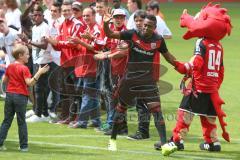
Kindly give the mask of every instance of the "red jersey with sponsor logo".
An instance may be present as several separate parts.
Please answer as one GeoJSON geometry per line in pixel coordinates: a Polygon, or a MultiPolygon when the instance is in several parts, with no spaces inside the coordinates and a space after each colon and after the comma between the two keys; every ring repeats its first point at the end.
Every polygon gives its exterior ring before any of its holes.
{"type": "Polygon", "coordinates": [[[194,54],[197,56],[201,56],[202,57],[198,63],[194,63],[193,66],[193,85],[197,91],[207,93],[212,93],[218,91],[220,81],[223,74],[223,49],[221,44],[217,41],[205,39],[198,39],[196,43],[195,52],[194,54]]]}
{"type": "MultiPolygon", "coordinates": [[[[93,51],[89,50],[84,47],[82,47],[82,51],[80,55],[76,58],[75,69],[75,73],[76,77],[96,77],[97,63],[94,59],[93,57],[95,53],[93,51]]],[[[100,26],[99,25],[95,23],[93,26],[88,26],[89,28],[90,33],[94,36],[94,40],[82,39],[85,42],[92,45],[92,47],[93,45],[95,50],[100,50],[103,48],[104,44],[102,37],[101,30],[100,26]]]]}
{"type": "Polygon", "coordinates": [[[57,46],[54,46],[54,49],[61,51],[60,64],[64,67],[70,67],[75,66],[75,62],[76,58],[73,58],[78,56],[82,49],[83,48],[78,45],[75,45],[71,44],[68,42],[68,38],[74,36],[78,36],[82,33],[83,33],[85,28],[81,21],[77,20],[76,18],[72,17],[72,18],[64,20],[64,21],[59,28],[59,34],[56,39],[58,40],[58,42],[57,46]]]}
{"type": "Polygon", "coordinates": [[[11,93],[21,94],[24,95],[28,96],[29,94],[28,88],[26,83],[25,80],[27,78],[31,78],[31,74],[27,66],[24,65],[17,62],[15,62],[11,64],[7,67],[5,74],[8,78],[8,81],[7,88],[6,92],[11,93]]]}

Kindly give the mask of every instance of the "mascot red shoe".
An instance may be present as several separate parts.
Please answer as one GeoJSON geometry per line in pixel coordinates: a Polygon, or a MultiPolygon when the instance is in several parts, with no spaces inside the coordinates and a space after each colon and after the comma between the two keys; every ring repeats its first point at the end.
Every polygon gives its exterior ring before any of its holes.
{"type": "Polygon", "coordinates": [[[178,110],[178,117],[176,125],[173,131],[173,135],[170,142],[162,146],[162,155],[168,155],[177,150],[184,150],[183,140],[189,130],[189,127],[193,119],[194,115],[199,115],[201,121],[204,143],[200,144],[200,149],[210,151],[221,151],[221,146],[216,133],[217,128],[216,123],[216,117],[218,117],[221,127],[223,131],[222,136],[226,141],[230,142],[229,134],[227,133],[225,128],[226,124],[223,119],[226,115],[220,106],[225,102],[219,97],[218,90],[223,80],[224,75],[223,56],[223,47],[219,41],[227,35],[230,35],[232,26],[231,25],[230,18],[227,14],[227,10],[225,8],[221,8],[219,4],[213,5],[210,2],[207,6],[203,7],[199,13],[194,17],[188,14],[186,9],[184,10],[180,20],[181,27],[185,27],[188,29],[186,33],[183,37],[186,40],[193,38],[198,38],[195,45],[194,54],[189,62],[187,63],[176,61],[175,68],[178,72],[185,75],[181,84],[181,88],[184,95],[178,110]],[[185,82],[187,79],[191,79],[187,87],[185,87],[185,82]]]}

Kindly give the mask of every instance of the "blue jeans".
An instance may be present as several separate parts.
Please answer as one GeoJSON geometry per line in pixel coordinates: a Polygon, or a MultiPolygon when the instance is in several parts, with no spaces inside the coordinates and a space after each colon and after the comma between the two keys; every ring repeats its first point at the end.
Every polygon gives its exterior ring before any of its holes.
{"type": "Polygon", "coordinates": [[[110,60],[106,59],[107,60],[100,61],[98,65],[98,74],[97,76],[100,82],[100,87],[101,93],[106,109],[107,115],[106,119],[106,123],[110,126],[112,126],[114,113],[115,101],[114,101],[112,93],[113,89],[113,83],[114,83],[111,76],[111,67],[110,60]]]}
{"type": "Polygon", "coordinates": [[[85,77],[83,78],[77,78],[76,85],[77,92],[80,92],[80,96],[82,96],[82,99],[80,103],[79,104],[79,112],[80,110],[78,121],[81,125],[86,127],[88,123],[89,118],[90,118],[93,124],[93,125],[98,126],[101,124],[100,117],[100,109],[98,92],[99,85],[99,81],[97,81],[95,77],[85,77]]]}
{"type": "Polygon", "coordinates": [[[10,128],[14,117],[15,112],[17,116],[18,132],[19,136],[20,148],[27,148],[28,146],[28,136],[27,125],[25,119],[26,108],[28,100],[28,97],[20,94],[8,93],[7,92],[6,96],[4,108],[4,119],[1,126],[0,133],[0,146],[2,146],[7,136],[9,128],[10,128]]]}
{"type": "Polygon", "coordinates": [[[111,92],[102,92],[102,96],[106,107],[107,116],[106,117],[106,123],[110,126],[112,126],[114,114],[114,110],[115,112],[114,107],[116,106],[115,99],[114,101],[113,96],[111,92]]]}

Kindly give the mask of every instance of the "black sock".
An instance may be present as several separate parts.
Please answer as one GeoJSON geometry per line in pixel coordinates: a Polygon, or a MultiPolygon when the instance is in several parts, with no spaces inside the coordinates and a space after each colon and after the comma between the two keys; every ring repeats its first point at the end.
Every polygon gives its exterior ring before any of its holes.
{"type": "Polygon", "coordinates": [[[160,136],[160,140],[162,145],[166,143],[167,142],[166,133],[166,129],[165,122],[163,117],[162,112],[155,112],[157,113],[152,113],[154,118],[155,127],[157,128],[159,136],[160,136]]]}
{"type": "Polygon", "coordinates": [[[125,113],[121,113],[117,111],[116,110],[113,121],[113,126],[112,130],[111,139],[115,139],[116,141],[118,131],[119,131],[120,126],[121,126],[124,121],[126,113],[125,115],[125,113]]]}

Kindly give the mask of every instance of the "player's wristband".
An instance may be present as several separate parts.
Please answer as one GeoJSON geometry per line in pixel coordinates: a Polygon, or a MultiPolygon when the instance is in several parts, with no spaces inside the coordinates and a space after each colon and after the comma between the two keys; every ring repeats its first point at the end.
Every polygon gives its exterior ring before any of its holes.
{"type": "Polygon", "coordinates": [[[33,79],[37,82],[38,81],[34,76],[33,79]]]}

